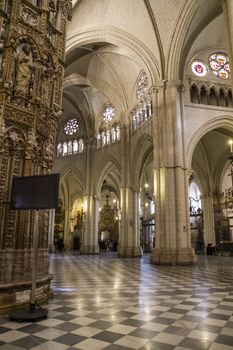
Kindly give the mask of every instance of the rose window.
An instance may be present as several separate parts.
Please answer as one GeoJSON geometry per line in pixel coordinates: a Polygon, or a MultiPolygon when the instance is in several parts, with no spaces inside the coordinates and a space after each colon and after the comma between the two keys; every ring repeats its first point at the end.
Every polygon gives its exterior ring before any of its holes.
{"type": "Polygon", "coordinates": [[[66,122],[64,126],[64,130],[65,134],[70,135],[72,135],[76,133],[77,132],[79,128],[79,124],[77,119],[75,118],[71,118],[73,119],[70,119],[66,122]]]}
{"type": "Polygon", "coordinates": [[[211,70],[215,76],[216,76],[222,79],[228,79],[230,74],[230,71],[229,60],[228,56],[222,53],[213,53],[209,58],[209,63],[211,70]]]}
{"type": "Polygon", "coordinates": [[[206,64],[202,63],[204,62],[198,61],[193,61],[191,65],[192,72],[196,75],[202,77],[206,75],[208,70],[206,64]]]}

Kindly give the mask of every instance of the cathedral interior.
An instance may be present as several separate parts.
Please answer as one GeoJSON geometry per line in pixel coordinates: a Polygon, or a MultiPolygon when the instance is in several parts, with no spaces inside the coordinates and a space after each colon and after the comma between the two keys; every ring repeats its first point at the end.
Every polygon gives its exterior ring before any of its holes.
{"type": "MultiPolygon", "coordinates": [[[[233,67],[233,0],[0,0],[0,272],[0,346],[2,350],[47,349],[127,350],[131,349],[148,350],[233,350],[233,104],[231,71],[233,67]],[[59,173],[56,205],[46,204],[38,210],[33,206],[12,208],[13,182],[18,178],[36,179],[59,173]],[[31,304],[34,279],[36,303],[44,304],[48,311],[48,318],[39,322],[17,323],[8,319],[8,312],[31,304]]],[[[36,203],[38,188],[24,189],[36,203]]],[[[49,189],[39,189],[44,200],[49,189]]]]}

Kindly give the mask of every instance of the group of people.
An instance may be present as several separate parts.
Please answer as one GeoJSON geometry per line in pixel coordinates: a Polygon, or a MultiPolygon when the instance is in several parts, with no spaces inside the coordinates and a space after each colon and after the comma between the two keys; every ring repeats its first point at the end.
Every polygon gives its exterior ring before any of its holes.
{"type": "Polygon", "coordinates": [[[57,242],[57,248],[60,253],[66,252],[65,251],[64,239],[63,238],[59,238],[57,242]]]}
{"type": "Polygon", "coordinates": [[[104,240],[100,240],[99,243],[100,252],[105,252],[116,251],[116,247],[117,249],[115,242],[113,240],[109,240],[105,239],[104,240]]]}

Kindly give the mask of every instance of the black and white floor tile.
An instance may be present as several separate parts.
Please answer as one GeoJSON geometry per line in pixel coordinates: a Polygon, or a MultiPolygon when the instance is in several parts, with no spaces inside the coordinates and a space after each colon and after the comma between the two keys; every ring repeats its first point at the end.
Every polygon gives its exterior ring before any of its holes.
{"type": "Polygon", "coordinates": [[[141,259],[121,259],[111,253],[106,253],[99,256],[62,255],[57,254],[51,255],[51,273],[55,276],[52,285],[54,292],[54,297],[46,306],[49,312],[47,319],[34,323],[19,323],[11,321],[5,316],[0,317],[0,350],[73,350],[77,349],[86,350],[192,350],[233,350],[233,257],[199,256],[197,266],[182,267],[154,266],[149,263],[149,256],[145,256],[141,259]]]}

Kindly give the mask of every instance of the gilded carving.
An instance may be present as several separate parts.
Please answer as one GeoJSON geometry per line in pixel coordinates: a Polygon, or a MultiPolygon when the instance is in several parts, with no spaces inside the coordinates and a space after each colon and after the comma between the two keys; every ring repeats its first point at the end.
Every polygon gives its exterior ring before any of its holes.
{"type": "Polygon", "coordinates": [[[38,15],[33,11],[29,8],[25,6],[22,6],[21,13],[21,18],[27,23],[33,26],[37,26],[38,22],[38,15]]]}
{"type": "MultiPolygon", "coordinates": [[[[0,213],[1,220],[0,231],[0,261],[7,258],[9,265],[0,275],[0,283],[14,283],[19,280],[23,283],[31,279],[30,263],[33,231],[33,215],[26,213],[22,214],[10,211],[7,202],[9,201],[13,176],[27,176],[37,174],[44,174],[52,170],[54,146],[56,134],[57,120],[56,116],[61,107],[62,84],[64,59],[65,29],[67,18],[71,16],[70,12],[72,4],[70,0],[47,2],[48,6],[46,11],[24,0],[9,1],[8,13],[0,23],[0,61],[1,79],[0,102],[1,106],[0,115],[0,213]],[[19,255],[16,251],[22,250],[19,255]],[[8,248],[12,249],[10,254],[8,248]],[[55,46],[55,42],[60,44],[55,46]]],[[[45,279],[48,275],[48,238],[49,212],[45,211],[40,217],[39,229],[40,233],[38,261],[41,267],[38,276],[45,279]]]]}

